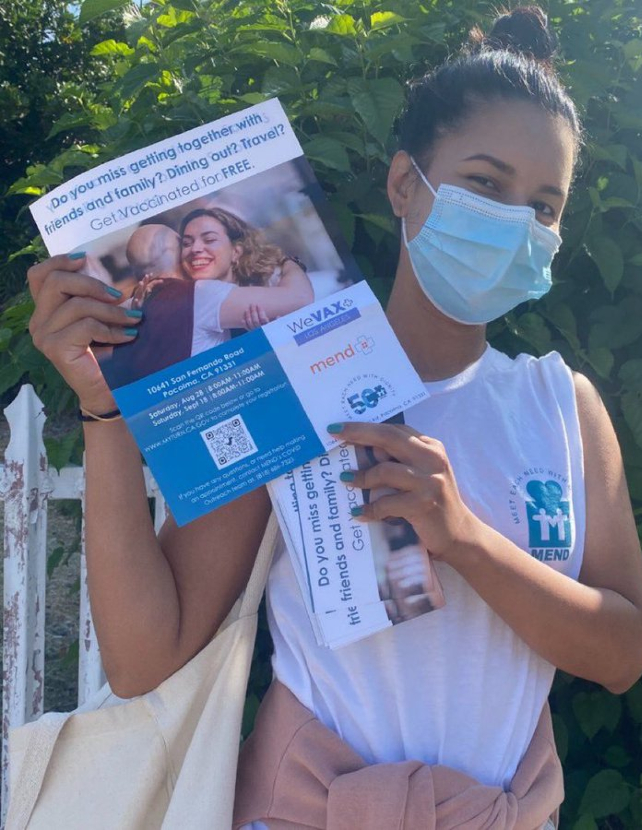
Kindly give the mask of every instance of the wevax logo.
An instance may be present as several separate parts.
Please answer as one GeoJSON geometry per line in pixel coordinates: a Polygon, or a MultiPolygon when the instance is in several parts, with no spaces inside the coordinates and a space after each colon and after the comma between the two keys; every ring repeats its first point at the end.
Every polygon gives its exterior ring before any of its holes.
{"type": "Polygon", "coordinates": [[[288,329],[295,334],[306,329],[319,324],[342,313],[353,306],[353,302],[350,298],[334,302],[315,311],[288,324],[288,329]]]}

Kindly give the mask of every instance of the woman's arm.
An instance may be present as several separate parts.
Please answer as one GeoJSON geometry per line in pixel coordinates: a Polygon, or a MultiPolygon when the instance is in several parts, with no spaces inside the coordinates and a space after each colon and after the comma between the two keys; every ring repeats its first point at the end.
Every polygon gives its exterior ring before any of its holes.
{"type": "Polygon", "coordinates": [[[139,452],[123,421],[85,424],[86,458],[86,532],[88,585],[93,616],[106,674],[115,693],[124,698],[148,692],[180,668],[210,641],[247,582],[269,514],[269,501],[264,489],[256,490],[179,529],[172,517],[165,522],[157,539],[150,518],[139,452]]]}
{"type": "Polygon", "coordinates": [[[365,520],[401,516],[409,520],[432,555],[454,567],[532,649],[560,669],[601,684],[616,694],[628,689],[642,674],[642,560],[616,436],[599,396],[586,378],[576,377],[576,389],[585,460],[587,527],[581,582],[576,582],[537,560],[476,517],[462,502],[443,445],[402,426],[345,424],[342,434],[347,441],[379,446],[402,463],[386,462],[354,476],[357,487],[390,486],[402,491],[399,495],[384,497],[362,509],[365,520]]]}
{"type": "Polygon", "coordinates": [[[296,310],[312,302],[314,298],[311,282],[306,272],[294,261],[286,260],[282,267],[282,275],[278,284],[270,287],[246,286],[231,291],[221,305],[220,314],[220,325],[222,329],[245,327],[247,313],[252,305],[258,306],[269,321],[296,310]]]}
{"type": "MultiPolygon", "coordinates": [[[[148,691],[175,672],[207,643],[225,618],[249,575],[270,510],[265,490],[257,490],[180,529],[170,517],[157,540],[150,517],[139,451],[123,421],[86,423],[86,527],[88,582],[92,611],[106,674],[116,694],[127,698],[148,691]]],[[[131,342],[132,335],[124,332],[139,320],[117,304],[121,299],[109,293],[99,281],[78,273],[84,262],[57,256],[29,270],[29,281],[36,307],[29,327],[36,346],[46,354],[78,395],[83,407],[98,414],[113,409],[115,404],[89,345],[94,340],[109,343],[131,342]]]]}

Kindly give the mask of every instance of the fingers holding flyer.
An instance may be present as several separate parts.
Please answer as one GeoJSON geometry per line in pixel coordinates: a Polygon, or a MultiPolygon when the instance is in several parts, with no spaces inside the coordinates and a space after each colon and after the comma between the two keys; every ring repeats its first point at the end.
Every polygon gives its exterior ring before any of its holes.
{"type": "Polygon", "coordinates": [[[382,457],[371,448],[343,444],[271,483],[269,489],[276,511],[280,518],[290,555],[318,642],[331,648],[341,647],[391,626],[443,607],[445,601],[438,575],[425,547],[420,542],[412,526],[405,520],[361,522],[351,513],[354,506],[380,497],[381,493],[358,489],[351,482],[341,483],[341,472],[359,470],[361,475],[382,457]]]}

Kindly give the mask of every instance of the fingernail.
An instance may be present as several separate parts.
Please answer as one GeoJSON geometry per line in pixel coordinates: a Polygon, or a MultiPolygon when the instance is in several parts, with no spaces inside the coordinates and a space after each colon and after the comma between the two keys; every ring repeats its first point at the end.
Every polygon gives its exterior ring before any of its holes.
{"type": "Polygon", "coordinates": [[[344,471],[340,473],[340,480],[344,482],[350,482],[354,481],[355,477],[355,473],[350,471],[344,471]]]}
{"type": "Polygon", "coordinates": [[[332,423],[327,426],[327,431],[332,434],[336,434],[342,432],[345,426],[341,423],[332,423]]]}
{"type": "Polygon", "coordinates": [[[104,285],[105,290],[112,296],[115,297],[121,297],[123,294],[123,292],[118,290],[118,289],[111,287],[113,286],[104,285]]]}
{"type": "Polygon", "coordinates": [[[125,315],[132,318],[141,319],[143,315],[143,311],[136,309],[127,309],[125,313],[127,314],[125,315]]]}
{"type": "Polygon", "coordinates": [[[362,515],[363,513],[363,507],[361,506],[351,507],[351,515],[354,517],[358,517],[362,515]]]}
{"type": "Polygon", "coordinates": [[[124,330],[125,335],[130,336],[136,336],[139,332],[138,328],[132,327],[125,327],[124,330]]]}
{"type": "Polygon", "coordinates": [[[71,260],[78,260],[83,258],[86,256],[86,252],[82,251],[81,252],[77,252],[69,254],[68,253],[68,258],[71,260]]]}

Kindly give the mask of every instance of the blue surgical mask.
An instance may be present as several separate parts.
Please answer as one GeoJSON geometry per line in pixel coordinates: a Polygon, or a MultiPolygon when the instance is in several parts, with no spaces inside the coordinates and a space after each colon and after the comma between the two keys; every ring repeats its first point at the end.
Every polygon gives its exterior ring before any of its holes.
{"type": "Polygon", "coordinates": [[[410,241],[407,237],[405,221],[402,220],[403,237],[416,278],[427,297],[446,316],[465,324],[484,324],[501,316],[526,300],[538,299],[551,288],[551,262],[561,243],[559,235],[536,220],[535,210],[527,206],[510,206],[478,195],[459,187],[443,184],[435,191],[415,162],[411,160],[418,173],[435,197],[432,209],[419,233],[410,241]]]}

